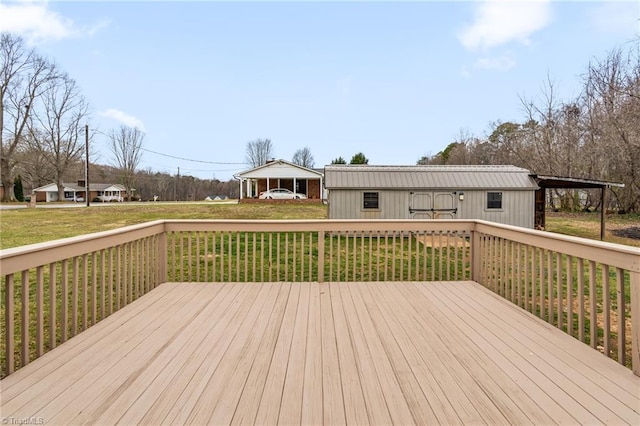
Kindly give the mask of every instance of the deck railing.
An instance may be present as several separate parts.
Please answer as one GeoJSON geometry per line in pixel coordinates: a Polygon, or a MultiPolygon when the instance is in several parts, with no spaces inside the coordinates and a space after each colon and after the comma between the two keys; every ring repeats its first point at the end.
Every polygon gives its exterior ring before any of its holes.
{"type": "Polygon", "coordinates": [[[0,359],[2,378],[125,306],[163,282],[362,281],[450,281],[473,280],[625,365],[639,375],[640,249],[636,248],[479,221],[296,221],[164,220],[46,243],[0,251],[0,270],[5,282],[2,287],[0,359]]]}

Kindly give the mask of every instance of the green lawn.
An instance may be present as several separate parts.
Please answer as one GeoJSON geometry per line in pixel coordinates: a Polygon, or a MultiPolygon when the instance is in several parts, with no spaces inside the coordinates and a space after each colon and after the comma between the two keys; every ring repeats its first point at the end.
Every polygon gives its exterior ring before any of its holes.
{"type": "Polygon", "coordinates": [[[4,210],[0,214],[0,249],[3,249],[107,230],[160,219],[274,219],[278,220],[297,219],[325,219],[327,215],[327,206],[320,204],[235,204],[217,203],[205,204],[189,203],[163,204],[149,203],[147,204],[128,204],[77,208],[4,210]]]}
{"type": "MultiPolygon", "coordinates": [[[[278,220],[295,219],[327,219],[327,206],[320,204],[233,204],[213,203],[209,204],[189,203],[144,203],[101,206],[92,206],[88,208],[32,209],[8,210],[0,212],[0,249],[8,248],[113,229],[129,225],[160,219],[274,219],[278,220]]],[[[547,229],[552,232],[594,239],[599,239],[599,230],[600,220],[598,214],[569,214],[549,213],[547,217],[547,229]]],[[[633,226],[640,226],[640,215],[612,215],[607,217],[607,236],[606,241],[640,247],[640,240],[615,236],[610,230],[633,226]]]]}
{"type": "MultiPolygon", "coordinates": [[[[599,213],[547,213],[547,231],[599,240],[600,236],[600,217],[599,213]]],[[[607,231],[605,241],[613,243],[623,244],[640,247],[640,239],[627,238],[615,235],[612,231],[632,227],[640,227],[640,214],[628,214],[626,215],[608,215],[606,218],[606,227],[607,231]]]]}

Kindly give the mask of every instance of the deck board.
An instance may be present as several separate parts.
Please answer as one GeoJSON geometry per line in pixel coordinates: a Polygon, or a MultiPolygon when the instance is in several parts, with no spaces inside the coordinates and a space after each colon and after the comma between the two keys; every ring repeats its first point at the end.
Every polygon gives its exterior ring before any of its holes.
{"type": "Polygon", "coordinates": [[[1,381],[3,418],[42,418],[46,424],[389,424],[542,424],[565,423],[640,424],[640,379],[629,370],[473,282],[379,283],[166,283],[1,381]]]}
{"type": "MultiPolygon", "coordinates": [[[[617,386],[613,389],[616,396],[612,395],[607,389],[610,383],[606,380],[595,381],[588,376],[581,374],[557,356],[561,351],[556,350],[552,351],[542,346],[543,340],[539,336],[523,335],[511,323],[509,315],[498,319],[489,318],[482,313],[483,308],[472,301],[465,301],[466,308],[465,313],[469,322],[481,315],[484,320],[482,324],[489,324],[500,329],[500,333],[494,333],[487,339],[490,343],[501,336],[505,344],[518,353],[527,355],[528,362],[556,385],[559,393],[563,390],[569,393],[573,399],[590,413],[584,421],[590,420],[592,414],[597,420],[606,424],[619,424],[623,422],[631,422],[638,417],[631,407],[627,406],[624,401],[620,401],[618,397],[629,402],[628,393],[621,391],[616,391],[617,386]]],[[[438,289],[441,297],[450,299],[455,296],[438,289]]],[[[564,340],[565,335],[554,331],[554,335],[564,340]]],[[[574,406],[573,412],[579,412],[574,406]]]]}

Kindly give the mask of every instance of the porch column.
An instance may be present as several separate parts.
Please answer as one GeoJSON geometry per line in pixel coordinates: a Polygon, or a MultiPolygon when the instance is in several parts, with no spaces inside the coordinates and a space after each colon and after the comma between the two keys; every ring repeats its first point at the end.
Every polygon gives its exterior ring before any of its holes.
{"type": "Polygon", "coordinates": [[[239,182],[239,198],[242,199],[243,199],[243,183],[244,179],[242,177],[239,182]]]}
{"type": "Polygon", "coordinates": [[[296,193],[297,193],[297,185],[296,187],[297,182],[296,177],[293,177],[293,192],[296,193]]]}
{"type": "Polygon", "coordinates": [[[266,190],[268,191],[270,188],[270,179],[268,176],[266,179],[266,190]]]}
{"type": "Polygon", "coordinates": [[[323,181],[323,177],[321,175],[320,179],[319,190],[319,198],[322,200],[324,200],[323,181]]]}

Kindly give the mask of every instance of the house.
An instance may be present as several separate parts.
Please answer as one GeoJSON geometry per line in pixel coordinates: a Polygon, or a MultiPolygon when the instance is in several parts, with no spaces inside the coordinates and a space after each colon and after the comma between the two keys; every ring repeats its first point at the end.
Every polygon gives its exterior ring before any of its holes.
{"type": "Polygon", "coordinates": [[[247,198],[257,198],[260,193],[269,189],[284,188],[297,193],[305,194],[308,199],[323,199],[323,172],[294,164],[284,160],[272,160],[263,165],[250,169],[234,175],[235,179],[239,180],[240,190],[240,199],[247,198]]]}
{"type": "MultiPolygon", "coordinates": [[[[86,193],[86,187],[85,182],[81,180],[77,184],[69,183],[63,183],[64,187],[64,200],[58,200],[58,189],[55,183],[50,184],[36,188],[32,191],[36,194],[36,202],[43,202],[70,201],[84,201],[86,193]]],[[[126,188],[119,184],[90,183],[89,197],[90,201],[97,199],[103,202],[117,201],[122,202],[126,197],[126,188]]]]}
{"type": "Polygon", "coordinates": [[[325,167],[325,186],[328,191],[329,219],[479,219],[529,228],[534,228],[535,194],[539,187],[529,171],[515,166],[485,166],[481,165],[465,166],[380,166],[358,165],[331,165],[325,167]]]}

